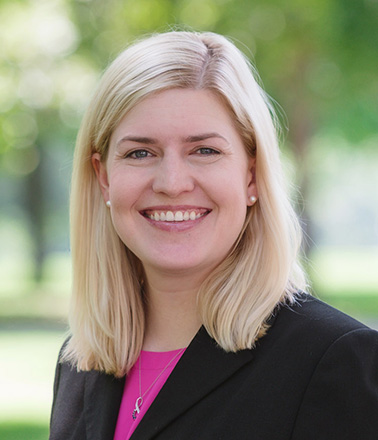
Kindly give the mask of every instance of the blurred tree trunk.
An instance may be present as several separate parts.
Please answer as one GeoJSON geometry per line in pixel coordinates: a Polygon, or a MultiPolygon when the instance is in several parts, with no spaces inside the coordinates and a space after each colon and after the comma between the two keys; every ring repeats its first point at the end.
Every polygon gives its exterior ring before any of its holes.
{"type": "Polygon", "coordinates": [[[302,247],[304,255],[308,256],[311,252],[313,244],[313,231],[312,222],[308,207],[310,181],[309,170],[309,162],[308,158],[309,152],[309,145],[312,133],[311,122],[311,113],[309,108],[303,103],[299,103],[291,117],[291,137],[293,144],[293,149],[297,165],[297,176],[298,180],[297,184],[300,191],[296,201],[297,205],[297,211],[299,215],[304,237],[302,247]]]}
{"type": "Polygon", "coordinates": [[[41,151],[39,166],[25,178],[25,206],[29,222],[30,236],[32,241],[33,279],[36,283],[41,282],[43,274],[43,268],[46,252],[44,228],[45,202],[44,182],[43,163],[43,155],[41,151]]]}
{"type": "Polygon", "coordinates": [[[297,177],[297,185],[299,189],[299,194],[296,200],[298,214],[300,219],[304,237],[302,246],[302,250],[305,256],[309,256],[313,246],[313,224],[308,207],[309,193],[311,180],[309,166],[310,142],[315,130],[316,123],[313,104],[309,95],[306,83],[306,73],[310,67],[311,61],[311,48],[304,48],[303,52],[299,51],[296,60],[296,65],[295,72],[289,80],[288,89],[292,92],[287,95],[289,100],[287,106],[290,124],[289,135],[296,163],[297,177]]]}

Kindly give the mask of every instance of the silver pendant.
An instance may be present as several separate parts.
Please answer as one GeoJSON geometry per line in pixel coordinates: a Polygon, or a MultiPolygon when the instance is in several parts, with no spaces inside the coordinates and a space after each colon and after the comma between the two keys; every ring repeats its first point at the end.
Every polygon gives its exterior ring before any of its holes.
{"type": "Polygon", "coordinates": [[[139,414],[140,413],[140,409],[143,403],[143,399],[142,397],[138,397],[136,400],[135,405],[135,409],[133,410],[132,417],[135,420],[139,414]]]}

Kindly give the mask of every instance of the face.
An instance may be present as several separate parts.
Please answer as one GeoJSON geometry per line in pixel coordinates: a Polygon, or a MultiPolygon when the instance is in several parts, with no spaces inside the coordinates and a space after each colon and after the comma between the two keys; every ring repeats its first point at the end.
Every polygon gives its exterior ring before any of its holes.
{"type": "Polygon", "coordinates": [[[254,180],[254,159],[248,156],[228,111],[218,97],[208,90],[173,89],[155,94],[136,105],[122,120],[111,136],[107,160],[102,162],[99,154],[95,153],[92,160],[105,201],[111,201],[110,212],[115,229],[123,242],[142,262],[148,278],[149,273],[188,273],[205,277],[228,255],[241,230],[245,219],[249,196],[257,196],[254,180]]]}

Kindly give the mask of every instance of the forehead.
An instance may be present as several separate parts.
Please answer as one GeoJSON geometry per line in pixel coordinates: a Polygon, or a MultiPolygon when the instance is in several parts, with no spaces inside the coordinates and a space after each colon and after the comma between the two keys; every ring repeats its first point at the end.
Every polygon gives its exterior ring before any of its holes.
{"type": "Polygon", "coordinates": [[[212,131],[216,129],[224,131],[236,132],[235,123],[231,113],[223,102],[214,92],[207,90],[179,89],[171,89],[156,93],[145,98],[137,104],[123,117],[113,133],[115,137],[126,130],[135,130],[142,131],[147,133],[151,131],[162,131],[165,129],[187,131],[189,135],[191,130],[201,130],[212,131]]]}

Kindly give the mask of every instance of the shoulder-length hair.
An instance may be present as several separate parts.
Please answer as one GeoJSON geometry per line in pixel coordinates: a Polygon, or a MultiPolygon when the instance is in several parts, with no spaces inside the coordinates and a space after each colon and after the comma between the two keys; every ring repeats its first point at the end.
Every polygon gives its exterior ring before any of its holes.
{"type": "Polygon", "coordinates": [[[125,115],[144,98],[154,93],[173,88],[205,89],[213,92],[221,98],[234,120],[249,155],[256,157],[255,177],[259,197],[257,203],[248,209],[243,229],[229,255],[206,280],[198,292],[198,306],[204,327],[224,350],[233,351],[251,348],[267,328],[266,321],[281,301],[294,301],[296,290],[304,288],[305,278],[298,262],[298,252],[301,238],[299,225],[285,189],[282,173],[275,120],[269,101],[257,81],[257,74],[242,53],[226,38],[213,33],[169,32],[156,35],[135,43],[118,56],[105,73],[82,121],[74,156],[71,199],[71,242],[73,269],[73,290],[70,315],[71,337],[63,353],[63,360],[72,362],[80,370],[98,369],[118,376],[125,375],[136,361],[143,343],[145,319],[142,294],[143,270],[141,263],[124,244],[115,232],[91,163],[91,157],[96,151],[106,160],[111,134],[125,115]]]}

